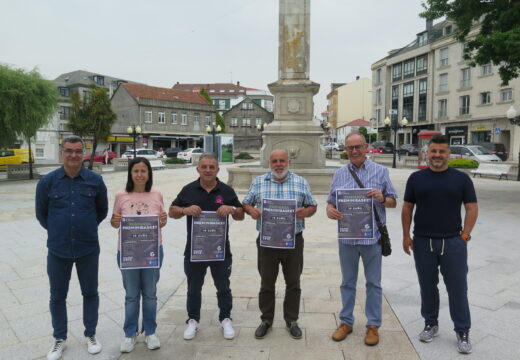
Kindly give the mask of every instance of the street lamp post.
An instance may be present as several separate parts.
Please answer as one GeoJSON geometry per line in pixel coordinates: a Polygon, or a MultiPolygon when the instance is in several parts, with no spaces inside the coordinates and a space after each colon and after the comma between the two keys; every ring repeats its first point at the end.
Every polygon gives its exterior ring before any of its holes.
{"type": "Polygon", "coordinates": [[[136,156],[136,138],[140,135],[142,130],[141,129],[139,125],[134,125],[136,124],[132,125],[127,128],[127,133],[133,137],[133,157],[135,160],[136,156]]]}
{"type": "Polygon", "coordinates": [[[212,125],[208,125],[206,129],[207,133],[212,135],[212,149],[215,154],[216,154],[217,158],[218,159],[219,159],[218,148],[216,145],[216,135],[222,131],[221,126],[215,124],[217,123],[213,122],[212,125]]]}
{"type": "Polygon", "coordinates": [[[396,163],[397,143],[397,131],[402,128],[403,128],[407,127],[408,121],[405,116],[402,118],[401,123],[398,122],[397,117],[398,116],[392,115],[392,119],[391,119],[387,116],[384,121],[385,125],[386,126],[390,128],[394,133],[394,138],[393,159],[392,168],[396,168],[396,163]]]}
{"type": "MultiPolygon", "coordinates": [[[[515,108],[511,105],[506,114],[509,120],[512,125],[520,126],[520,116],[517,116],[517,112],[515,108]]],[[[518,160],[518,164],[517,181],[520,181],[520,151],[519,149],[518,160]]]]}

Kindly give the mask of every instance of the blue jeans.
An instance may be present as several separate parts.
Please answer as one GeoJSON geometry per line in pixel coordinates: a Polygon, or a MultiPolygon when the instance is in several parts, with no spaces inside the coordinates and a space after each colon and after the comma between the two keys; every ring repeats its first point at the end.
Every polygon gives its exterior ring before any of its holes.
{"type": "Polygon", "coordinates": [[[453,322],[455,331],[469,331],[471,326],[471,320],[467,292],[467,274],[468,270],[467,259],[467,246],[464,240],[459,236],[444,239],[432,239],[424,237],[415,236],[413,243],[413,252],[421,293],[421,313],[427,325],[437,325],[439,312],[439,292],[438,288],[440,268],[448,294],[450,315],[453,322]]]}
{"type": "Polygon", "coordinates": [[[217,290],[217,298],[218,306],[220,310],[219,315],[219,322],[227,318],[231,318],[232,302],[232,296],[229,277],[230,277],[232,268],[232,258],[228,257],[223,261],[191,262],[189,255],[184,257],[184,271],[187,277],[188,292],[187,293],[187,304],[188,320],[193,319],[200,322],[201,297],[201,293],[207,269],[209,267],[213,278],[214,284],[217,290]]]}
{"type": "Polygon", "coordinates": [[[95,334],[98,320],[99,297],[98,294],[98,280],[99,248],[95,252],[79,258],[62,258],[54,255],[48,252],[47,261],[47,270],[50,286],[50,310],[52,321],[54,339],[67,339],[67,313],[66,302],[72,270],[73,265],[75,264],[78,278],[83,296],[83,310],[84,336],[91,336],[95,334]]]}
{"type": "Polygon", "coordinates": [[[371,325],[380,327],[382,318],[382,303],[381,270],[382,260],[381,247],[379,244],[369,245],[346,245],[339,242],[339,253],[342,276],[342,283],[340,288],[343,307],[339,315],[341,322],[353,326],[354,322],[353,312],[355,303],[356,293],[356,287],[358,275],[359,260],[360,256],[363,262],[366,283],[366,295],[365,312],[367,319],[367,326],[371,325]]]}
{"type": "MultiPolygon", "coordinates": [[[[160,275],[160,268],[154,268],[150,269],[133,269],[121,270],[123,280],[123,284],[126,292],[125,297],[125,316],[124,327],[125,337],[134,337],[139,331],[138,329],[140,300],[142,296],[142,315],[143,313],[142,327],[146,336],[154,334],[157,326],[156,322],[157,304],[157,285],[160,275]]],[[[159,249],[160,255],[160,266],[162,266],[163,258],[163,248],[161,245],[159,249]]],[[[118,250],[117,259],[118,267],[120,264],[120,253],[118,250]]]]}

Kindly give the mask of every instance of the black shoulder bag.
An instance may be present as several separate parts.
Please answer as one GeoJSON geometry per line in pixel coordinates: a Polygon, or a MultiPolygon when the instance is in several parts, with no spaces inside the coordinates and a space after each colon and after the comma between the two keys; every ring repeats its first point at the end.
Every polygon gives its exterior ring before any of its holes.
{"type": "MultiPolygon", "coordinates": [[[[390,255],[392,251],[391,246],[389,235],[386,225],[382,223],[378,214],[374,206],[374,214],[378,229],[380,233],[380,238],[379,243],[382,248],[382,255],[386,257],[390,255]]],[[[365,187],[358,177],[356,173],[349,166],[348,168],[354,179],[357,183],[360,188],[365,188],[365,187]]]]}

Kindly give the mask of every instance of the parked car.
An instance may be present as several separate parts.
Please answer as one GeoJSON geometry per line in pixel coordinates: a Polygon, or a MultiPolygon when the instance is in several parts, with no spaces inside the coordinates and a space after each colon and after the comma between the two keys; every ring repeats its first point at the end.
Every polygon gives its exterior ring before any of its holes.
{"type": "Polygon", "coordinates": [[[193,154],[202,154],[203,152],[204,151],[200,148],[189,148],[184,150],[183,150],[177,154],[177,158],[187,161],[191,163],[193,154]]]}
{"type": "Polygon", "coordinates": [[[485,147],[476,145],[452,145],[450,147],[451,153],[450,158],[462,158],[474,160],[478,162],[485,161],[494,161],[501,162],[502,160],[497,156],[489,152],[485,147]]]}
{"type": "Polygon", "coordinates": [[[372,144],[369,144],[368,147],[368,153],[374,154],[375,152],[375,154],[382,153],[382,152],[381,148],[374,147],[372,144]]]}
{"type": "MultiPolygon", "coordinates": [[[[106,164],[107,163],[112,163],[112,159],[116,158],[117,157],[116,153],[110,150],[108,152],[108,159],[106,163],[105,160],[105,150],[99,150],[95,152],[94,161],[94,162],[98,162],[106,164]]],[[[91,158],[90,152],[88,151],[87,150],[87,155],[84,156],[83,160],[84,164],[86,162],[90,162],[91,158]]]]}
{"type": "Polygon", "coordinates": [[[330,142],[328,143],[323,145],[326,150],[328,151],[332,150],[336,151],[340,151],[340,147],[338,143],[334,142],[330,142]]]}
{"type": "Polygon", "coordinates": [[[7,169],[7,165],[10,164],[22,164],[22,159],[20,155],[16,155],[13,149],[7,149],[5,150],[0,150],[0,169],[7,169]]]}
{"type": "Polygon", "coordinates": [[[173,158],[177,157],[178,153],[183,150],[179,149],[181,148],[172,147],[174,148],[168,148],[164,151],[164,155],[168,158],[173,158]]]}
{"type": "Polygon", "coordinates": [[[506,161],[508,158],[508,151],[505,146],[505,145],[501,143],[482,142],[480,143],[473,144],[476,145],[482,146],[487,149],[493,154],[497,155],[502,161],[506,161]]]}
{"type": "MultiPolygon", "coordinates": [[[[150,149],[136,149],[136,155],[137,157],[141,157],[149,159],[156,159],[158,158],[157,153],[157,151],[150,149]]],[[[124,158],[133,159],[134,150],[128,150],[120,157],[124,158]]]]}
{"type": "Polygon", "coordinates": [[[377,141],[370,144],[375,148],[377,148],[381,150],[381,153],[386,154],[392,154],[394,150],[394,146],[391,142],[381,141],[377,141]]]}
{"type": "Polygon", "coordinates": [[[408,155],[406,156],[414,155],[418,155],[418,146],[415,144],[402,144],[397,151],[400,155],[408,155]]]}

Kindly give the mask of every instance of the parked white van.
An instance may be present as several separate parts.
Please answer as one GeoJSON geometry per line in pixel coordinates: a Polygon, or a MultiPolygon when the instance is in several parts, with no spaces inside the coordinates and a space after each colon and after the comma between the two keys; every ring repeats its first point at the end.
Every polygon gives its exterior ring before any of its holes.
{"type": "Polygon", "coordinates": [[[502,160],[497,156],[493,154],[488,150],[482,146],[476,145],[453,145],[449,147],[451,151],[450,159],[462,158],[474,160],[478,162],[487,162],[492,161],[501,162],[502,160]]]}

